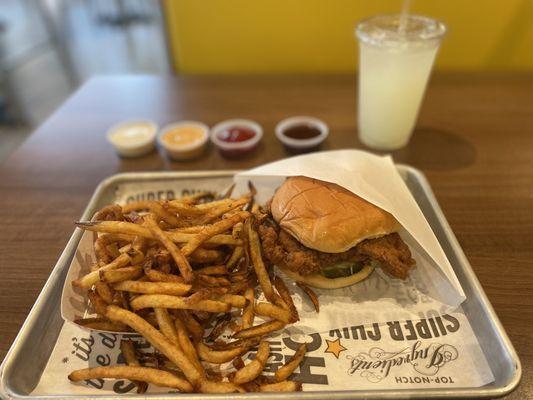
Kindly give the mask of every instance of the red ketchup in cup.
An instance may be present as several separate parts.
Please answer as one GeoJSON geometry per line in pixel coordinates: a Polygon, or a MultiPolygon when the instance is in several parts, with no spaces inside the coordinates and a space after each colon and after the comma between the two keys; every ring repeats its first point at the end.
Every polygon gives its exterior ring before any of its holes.
{"type": "Polygon", "coordinates": [[[228,158],[237,158],[245,155],[253,151],[257,146],[262,137],[262,129],[259,124],[252,121],[251,120],[229,120],[218,124],[213,127],[211,131],[211,139],[222,155],[228,158]]]}
{"type": "Polygon", "coordinates": [[[245,127],[241,127],[237,126],[238,127],[232,127],[222,131],[217,134],[218,138],[222,141],[229,143],[236,143],[246,141],[254,137],[256,132],[251,129],[245,127]]]}

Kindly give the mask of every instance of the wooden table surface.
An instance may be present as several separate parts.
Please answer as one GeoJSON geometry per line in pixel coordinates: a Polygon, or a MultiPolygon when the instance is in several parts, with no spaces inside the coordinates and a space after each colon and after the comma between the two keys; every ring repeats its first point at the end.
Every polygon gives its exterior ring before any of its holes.
{"type": "MultiPolygon", "coordinates": [[[[23,144],[0,168],[0,336],[0,354],[4,357],[73,230],[73,223],[82,213],[96,185],[106,176],[125,171],[237,169],[251,167],[287,156],[275,137],[272,130],[278,120],[293,115],[314,115],[329,124],[331,132],[324,149],[361,148],[356,132],[355,78],[350,76],[266,77],[190,77],[178,79],[143,76],[131,77],[102,77],[91,80],[78,91],[23,144]],[[264,126],[265,137],[258,151],[250,157],[234,161],[222,159],[212,148],[203,159],[186,163],[171,163],[157,153],[135,160],[120,160],[105,139],[106,129],[112,124],[131,117],[153,119],[162,125],[180,119],[196,119],[211,125],[222,120],[236,117],[251,118],[264,126]]],[[[448,220],[520,356],[524,372],[521,385],[508,399],[533,398],[533,154],[533,74],[478,75],[463,74],[434,77],[430,84],[414,136],[408,147],[393,154],[396,161],[410,164],[424,171],[448,220]]]]}

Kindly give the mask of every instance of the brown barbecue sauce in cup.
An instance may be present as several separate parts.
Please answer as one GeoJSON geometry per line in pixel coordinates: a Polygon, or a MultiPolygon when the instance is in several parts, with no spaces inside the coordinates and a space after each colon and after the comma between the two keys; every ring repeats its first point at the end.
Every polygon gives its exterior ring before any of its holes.
{"type": "Polygon", "coordinates": [[[329,134],[329,130],[326,124],[322,121],[316,118],[304,116],[298,116],[285,119],[279,122],[275,129],[276,136],[283,144],[286,149],[292,153],[303,153],[317,150],[329,134]]]}

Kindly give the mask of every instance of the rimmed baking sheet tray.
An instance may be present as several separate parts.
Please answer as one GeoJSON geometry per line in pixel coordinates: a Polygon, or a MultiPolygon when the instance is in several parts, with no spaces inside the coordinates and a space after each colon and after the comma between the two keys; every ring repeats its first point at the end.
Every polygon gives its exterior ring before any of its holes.
{"type": "MultiPolygon", "coordinates": [[[[398,169],[430,224],[445,251],[466,294],[467,300],[462,304],[462,308],[490,367],[494,381],[484,386],[478,387],[423,389],[358,390],[328,391],[327,396],[333,399],[412,398],[457,398],[464,397],[477,398],[502,396],[512,391],[518,385],[521,375],[521,366],[515,351],[492,308],[445,218],[423,174],[414,168],[398,165],[398,169]]],[[[77,229],[73,234],[12,346],[1,367],[0,393],[3,397],[16,399],[49,398],[72,398],[73,395],[64,394],[54,395],[31,395],[38,384],[64,324],[60,312],[61,291],[67,271],[82,233],[77,229]]],[[[99,185],[81,219],[86,221],[98,209],[114,200],[120,185],[154,181],[172,181],[174,186],[181,181],[195,180],[199,189],[208,188],[221,189],[229,184],[235,171],[204,171],[198,172],[166,172],[118,174],[106,179],[99,185]]],[[[245,398],[297,399],[322,399],[327,392],[321,391],[308,391],[297,393],[256,393],[224,395],[216,395],[216,398],[245,398]]],[[[201,394],[179,394],[185,398],[198,399],[208,397],[201,394]]],[[[151,395],[158,398],[175,398],[176,394],[159,394],[151,395]]],[[[87,396],[83,398],[116,398],[116,396],[103,395],[87,396]]],[[[123,394],[119,397],[135,397],[135,394],[123,394]]]]}

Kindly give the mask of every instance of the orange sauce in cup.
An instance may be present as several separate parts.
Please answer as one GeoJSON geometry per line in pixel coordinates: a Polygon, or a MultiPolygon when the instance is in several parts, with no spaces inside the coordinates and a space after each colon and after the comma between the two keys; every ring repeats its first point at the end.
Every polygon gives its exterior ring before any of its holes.
{"type": "Polygon", "coordinates": [[[184,121],[168,125],[162,131],[159,137],[159,142],[171,159],[176,160],[186,160],[196,158],[202,155],[206,147],[209,133],[209,128],[205,125],[199,122],[191,121],[184,121]]]}
{"type": "Polygon", "coordinates": [[[205,136],[205,131],[200,127],[190,125],[192,126],[184,126],[178,127],[167,132],[162,136],[162,141],[169,145],[173,147],[187,147],[192,145],[203,140],[205,136]]]}

